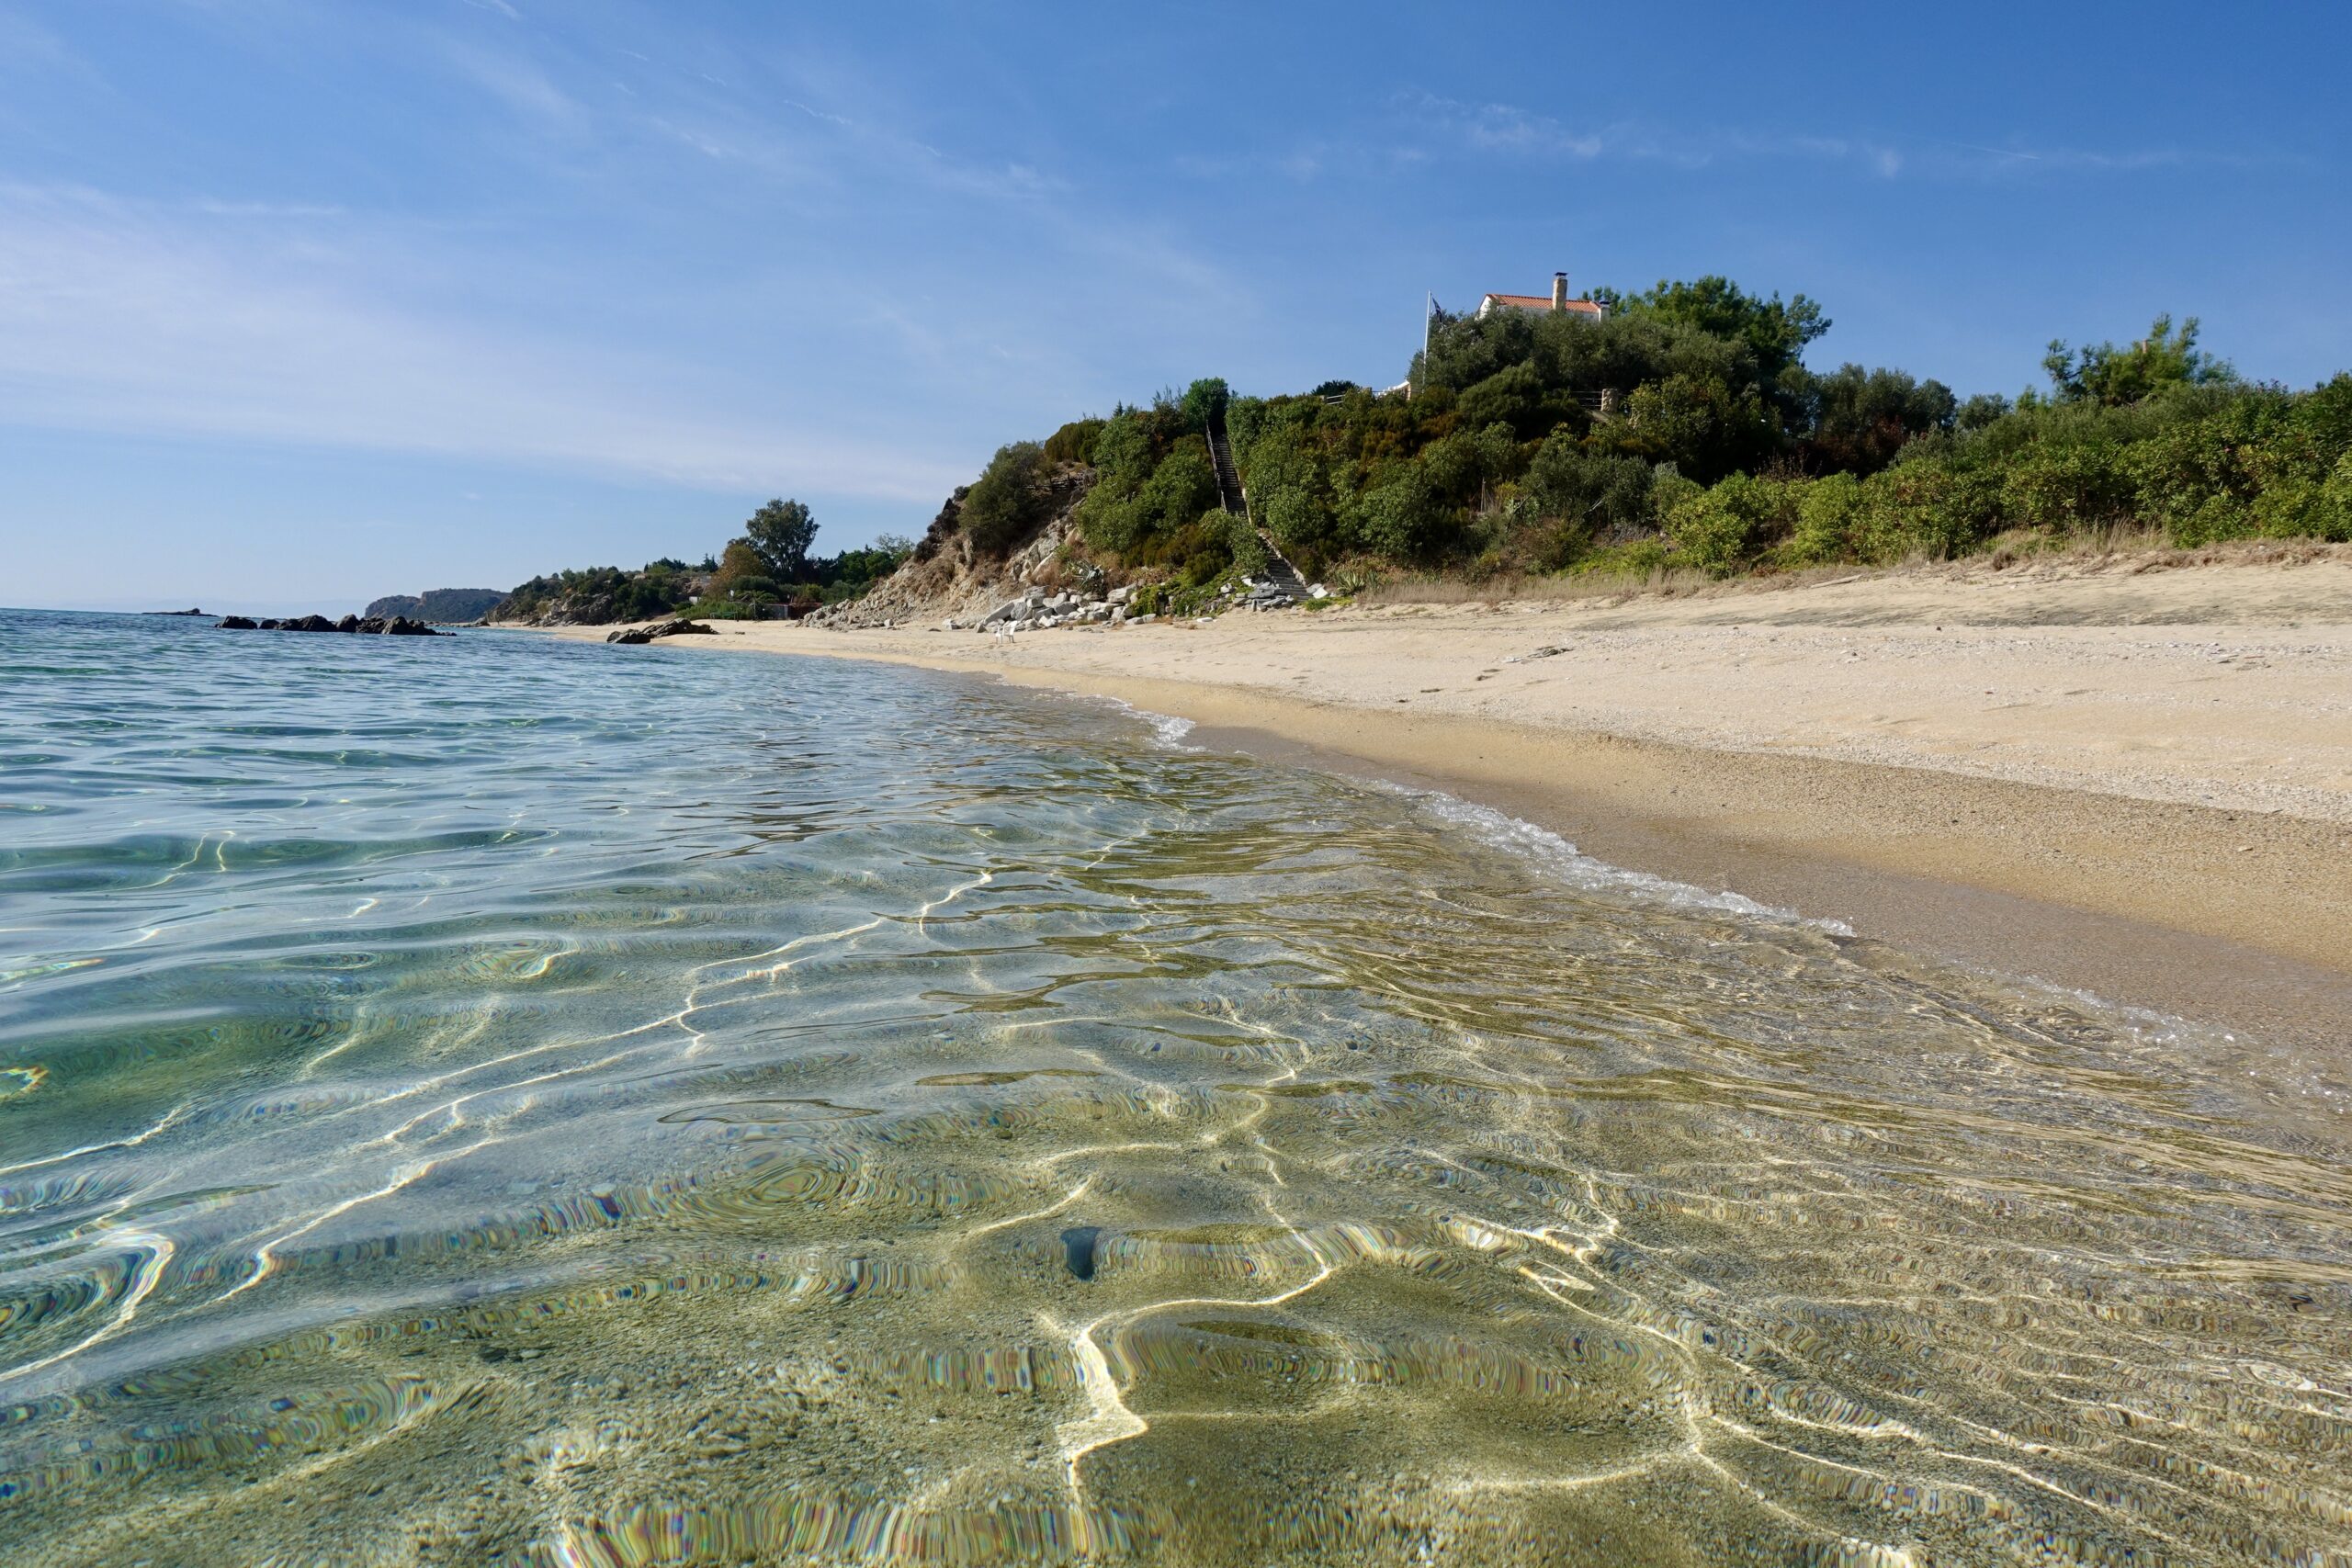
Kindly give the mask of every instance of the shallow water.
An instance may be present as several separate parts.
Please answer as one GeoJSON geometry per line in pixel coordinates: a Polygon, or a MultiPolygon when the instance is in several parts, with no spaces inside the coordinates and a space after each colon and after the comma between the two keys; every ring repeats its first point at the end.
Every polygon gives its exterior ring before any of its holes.
{"type": "Polygon", "coordinates": [[[2352,1562],[2352,1183],[2340,1068],[2046,990],[1939,968],[1830,931],[1607,872],[1542,835],[1444,802],[1176,748],[1138,716],[891,668],[478,634],[435,642],[210,632],[206,622],[0,613],[0,1560],[36,1562],[2352,1562]]]}

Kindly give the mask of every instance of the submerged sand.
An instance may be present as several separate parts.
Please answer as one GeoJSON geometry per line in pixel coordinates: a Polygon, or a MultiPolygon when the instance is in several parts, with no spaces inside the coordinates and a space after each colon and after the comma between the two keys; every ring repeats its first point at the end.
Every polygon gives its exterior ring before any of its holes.
{"type": "Polygon", "coordinates": [[[828,631],[784,624],[728,625],[696,645],[895,660],[1114,697],[1207,726],[1207,740],[1446,789],[1554,828],[1600,858],[1851,923],[1861,933],[2194,1017],[2340,1043],[2352,1016],[2352,551],[2177,567],[2148,558],[1864,575],[1804,585],[1562,603],[1408,604],[1220,618],[1213,624],[1055,629],[1006,638],[938,630],[828,631]]]}

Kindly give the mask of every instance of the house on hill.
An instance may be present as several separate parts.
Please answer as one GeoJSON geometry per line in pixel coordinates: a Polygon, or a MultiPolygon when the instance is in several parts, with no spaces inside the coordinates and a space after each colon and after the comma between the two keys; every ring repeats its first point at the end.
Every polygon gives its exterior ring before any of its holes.
{"type": "Polygon", "coordinates": [[[1549,297],[1525,296],[1490,292],[1485,295],[1476,314],[1481,320],[1496,310],[1507,309],[1539,313],[1561,312],[1599,321],[1605,313],[1605,307],[1589,299],[1569,299],[1567,292],[1567,274],[1564,271],[1555,273],[1549,297]]]}

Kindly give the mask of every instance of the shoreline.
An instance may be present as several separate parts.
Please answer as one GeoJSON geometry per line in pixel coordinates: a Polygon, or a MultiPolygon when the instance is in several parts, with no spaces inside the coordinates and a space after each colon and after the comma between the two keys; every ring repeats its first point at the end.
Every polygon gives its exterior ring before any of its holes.
{"type": "Polygon", "coordinates": [[[1548,829],[1603,863],[1849,925],[1863,938],[2299,1046],[2342,1046],[2352,1031],[2352,792],[2338,786],[2335,754],[2352,726],[2323,695],[2352,658],[2352,567],[2335,567],[2278,593],[2278,570],[2204,569],[2184,587],[2197,599],[2247,586],[2270,596],[2224,622],[2126,619],[2149,593],[2125,583],[2125,604],[2066,621],[2067,584],[2038,584],[2032,620],[2019,623],[2017,598],[1970,600],[1982,587],[1955,580],[1900,611],[1885,601],[1922,592],[1917,582],[1864,585],[1869,604],[1813,590],[1698,601],[1250,617],[1200,630],[1165,626],[1032,634],[1009,650],[967,633],[810,630],[781,623],[720,624],[688,645],[898,663],[1117,700],[1194,723],[1192,743],[1448,794],[1548,829]],[[1938,651],[1919,699],[1943,727],[1903,751],[1874,732],[1839,756],[1837,704],[1851,697],[1888,705],[1886,667],[1931,629],[1938,651]],[[2057,668],[2074,703],[2017,720],[2007,680],[1969,663],[1948,626],[2057,668]],[[1506,712],[1414,699],[1494,685],[1512,647],[1546,647],[1567,644],[1540,666],[1548,677],[1576,672],[1578,702],[1503,697],[1506,712]],[[1724,718],[1716,744],[1696,745],[1590,719],[1581,699],[1647,680],[1679,725],[1724,718]],[[1778,696],[1759,716],[1741,674],[1760,633],[1781,646],[1762,674],[1778,696]],[[2109,788],[2086,788],[2047,762],[2053,754],[2105,766],[2109,788]],[[2262,679],[2282,631],[2303,668],[2262,679]],[[1996,700],[1966,713],[1946,690],[1955,680],[1996,700]],[[2153,746],[2124,728],[2161,698],[2153,746]],[[1802,747],[1760,727],[1821,730],[1831,744],[1802,747]],[[2007,723],[2022,739],[2009,753],[1983,742],[2007,723]]]}

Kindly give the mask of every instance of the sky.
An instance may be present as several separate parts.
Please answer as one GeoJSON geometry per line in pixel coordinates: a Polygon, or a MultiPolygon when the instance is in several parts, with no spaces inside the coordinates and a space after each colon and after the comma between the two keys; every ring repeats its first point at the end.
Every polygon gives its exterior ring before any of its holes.
{"type": "Polygon", "coordinates": [[[340,612],[384,592],[512,584],[545,570],[713,553],[767,496],[808,502],[827,551],[922,529],[997,446],[1211,374],[1254,393],[1402,378],[1430,294],[1457,309],[1494,292],[1726,274],[1752,291],[1809,294],[1835,323],[1808,360],[1894,365],[1970,393],[2030,385],[2047,340],[2131,339],[2160,310],[2201,317],[2205,343],[2249,376],[2306,386],[2352,365],[2351,6],[1728,6],[789,4],[730,0],[0,0],[0,605],[340,612]]]}

